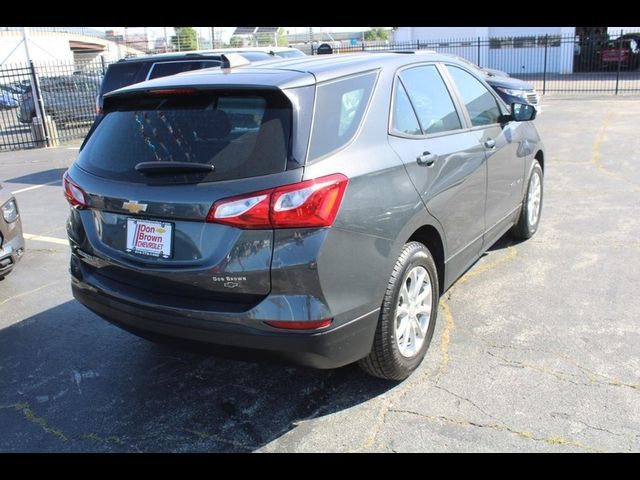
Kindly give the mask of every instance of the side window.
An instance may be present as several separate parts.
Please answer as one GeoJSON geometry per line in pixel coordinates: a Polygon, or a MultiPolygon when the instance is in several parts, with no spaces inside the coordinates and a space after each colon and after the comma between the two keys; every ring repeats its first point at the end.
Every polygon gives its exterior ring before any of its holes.
{"type": "Polygon", "coordinates": [[[353,138],[361,123],[372,92],[377,75],[376,71],[318,85],[309,156],[310,160],[318,158],[336,150],[344,146],[353,138]]]}
{"type": "Polygon", "coordinates": [[[443,132],[462,128],[462,126],[451,97],[443,80],[434,65],[427,65],[408,69],[401,72],[400,77],[405,87],[409,98],[417,114],[422,131],[426,134],[443,132]]]}
{"type": "Polygon", "coordinates": [[[447,65],[447,68],[453,79],[456,85],[469,114],[472,126],[490,125],[498,122],[500,111],[496,100],[489,90],[478,80],[473,76],[467,72],[457,67],[447,65]]]}
{"type": "Polygon", "coordinates": [[[398,132],[410,135],[421,135],[422,133],[419,123],[408,96],[404,87],[400,81],[396,82],[392,129],[398,132]]]}

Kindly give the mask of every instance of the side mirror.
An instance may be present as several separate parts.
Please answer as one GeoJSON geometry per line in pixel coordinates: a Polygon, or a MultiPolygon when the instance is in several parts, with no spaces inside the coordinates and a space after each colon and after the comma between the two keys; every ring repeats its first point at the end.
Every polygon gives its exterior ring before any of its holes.
{"type": "Polygon", "coordinates": [[[530,121],[536,119],[536,111],[535,107],[529,104],[513,103],[511,105],[511,116],[512,120],[519,122],[526,121],[530,121]]]}

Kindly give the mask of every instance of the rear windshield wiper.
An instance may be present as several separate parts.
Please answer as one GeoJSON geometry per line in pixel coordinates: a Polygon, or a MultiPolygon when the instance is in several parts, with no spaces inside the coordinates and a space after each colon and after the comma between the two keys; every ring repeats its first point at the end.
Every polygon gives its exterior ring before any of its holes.
{"type": "Polygon", "coordinates": [[[143,162],[139,163],[135,166],[135,170],[144,175],[165,174],[192,173],[204,173],[213,172],[215,169],[214,165],[201,163],[166,161],[154,161],[150,162],[143,162]]]}

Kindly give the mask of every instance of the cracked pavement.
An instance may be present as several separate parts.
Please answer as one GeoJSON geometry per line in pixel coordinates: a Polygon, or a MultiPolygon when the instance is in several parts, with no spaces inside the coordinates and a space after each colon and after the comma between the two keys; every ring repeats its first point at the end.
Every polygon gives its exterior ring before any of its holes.
{"type": "MultiPolygon", "coordinates": [[[[640,97],[544,97],[544,113],[535,121],[547,148],[544,203],[540,229],[531,240],[516,244],[505,236],[442,297],[434,339],[423,365],[405,382],[397,384],[366,377],[354,365],[332,371],[318,371],[271,363],[255,363],[205,351],[155,345],[115,328],[76,303],[71,296],[67,272],[68,246],[28,239],[26,257],[0,286],[0,451],[80,452],[293,452],[298,451],[377,452],[471,451],[590,452],[640,452],[640,298],[635,290],[640,281],[640,140],[634,120],[640,116],[640,97]]],[[[12,191],[58,179],[77,152],[66,148],[0,153],[0,181],[12,191]]],[[[58,183],[17,194],[26,233],[63,239],[67,208],[58,183]]]]}

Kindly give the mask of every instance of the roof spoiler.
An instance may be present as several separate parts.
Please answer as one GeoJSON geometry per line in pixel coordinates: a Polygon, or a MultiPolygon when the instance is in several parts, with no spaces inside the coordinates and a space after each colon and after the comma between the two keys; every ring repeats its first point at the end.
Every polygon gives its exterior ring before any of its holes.
{"type": "Polygon", "coordinates": [[[251,62],[247,59],[241,55],[236,53],[227,53],[221,55],[222,63],[221,68],[226,69],[230,68],[234,68],[250,64],[251,62]]]}

